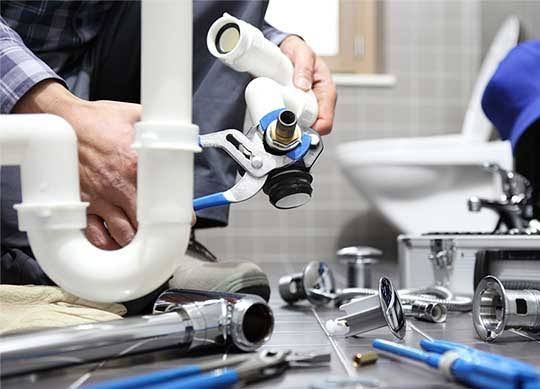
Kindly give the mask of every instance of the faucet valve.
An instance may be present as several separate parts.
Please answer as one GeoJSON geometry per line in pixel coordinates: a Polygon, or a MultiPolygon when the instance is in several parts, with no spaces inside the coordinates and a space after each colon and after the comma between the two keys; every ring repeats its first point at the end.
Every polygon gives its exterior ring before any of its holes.
{"type": "Polygon", "coordinates": [[[529,224],[533,216],[532,199],[532,189],[531,185],[527,179],[519,174],[501,168],[498,164],[486,163],[484,169],[494,174],[500,179],[502,192],[500,199],[496,200],[483,199],[476,196],[470,197],[467,204],[470,212],[479,212],[484,208],[490,209],[499,214],[500,220],[496,230],[502,225],[506,226],[509,233],[530,233],[529,224]]]}

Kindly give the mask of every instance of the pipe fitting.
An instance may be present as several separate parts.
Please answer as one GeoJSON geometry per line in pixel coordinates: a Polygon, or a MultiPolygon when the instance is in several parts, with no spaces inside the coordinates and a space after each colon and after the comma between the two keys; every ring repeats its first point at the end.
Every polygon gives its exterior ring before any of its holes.
{"type": "Polygon", "coordinates": [[[330,302],[334,298],[335,284],[333,273],[325,262],[312,261],[304,268],[303,272],[282,276],[279,280],[279,291],[281,298],[289,304],[293,304],[306,299],[312,304],[316,306],[324,305],[330,302]]]}
{"type": "Polygon", "coordinates": [[[266,132],[265,140],[269,147],[278,151],[285,152],[294,149],[300,142],[302,134],[301,130],[297,124],[297,118],[294,112],[285,108],[279,114],[276,121],[272,122],[266,132]]]}
{"type": "Polygon", "coordinates": [[[388,278],[382,277],[379,282],[378,294],[353,301],[347,304],[342,305],[339,309],[345,311],[348,315],[336,319],[327,321],[326,326],[327,331],[332,335],[354,336],[369,331],[384,327],[388,327],[391,333],[397,338],[402,339],[406,333],[406,320],[399,296],[397,292],[388,278]]]}
{"type": "Polygon", "coordinates": [[[179,257],[187,247],[191,222],[193,191],[193,152],[198,149],[197,127],[191,124],[192,74],[192,3],[188,1],[174,1],[155,0],[142,2],[141,71],[141,86],[142,122],[137,124],[138,131],[137,194],[137,219],[139,226],[136,236],[127,246],[115,251],[100,250],[88,241],[82,230],[86,225],[86,204],[80,201],[79,165],[76,134],[66,121],[52,115],[1,115],[0,120],[0,139],[2,164],[21,165],[22,203],[17,206],[20,229],[27,231],[30,246],[40,266],[54,282],[70,293],[92,301],[107,302],[132,300],[151,292],[164,283],[173,273],[179,257]]]}
{"type": "MultiPolygon", "coordinates": [[[[246,100],[252,123],[255,126],[264,115],[274,109],[286,107],[292,110],[298,116],[298,123],[301,128],[308,128],[315,122],[318,115],[318,104],[313,91],[305,92],[293,86],[293,65],[289,58],[282,53],[278,46],[266,39],[260,30],[248,23],[224,12],[222,17],[216,20],[209,29],[207,36],[207,47],[211,54],[229,67],[240,72],[247,72],[256,78],[265,78],[273,80],[278,86],[276,90],[286,105],[274,106],[262,114],[254,115],[250,105],[259,104],[256,99],[250,99],[246,89],[246,100]]],[[[265,93],[258,93],[256,97],[264,99],[270,97],[264,97],[265,93]]]]}
{"type": "Polygon", "coordinates": [[[159,296],[154,305],[154,313],[160,313],[181,310],[185,311],[193,321],[195,334],[191,348],[201,345],[210,344],[221,344],[230,343],[244,351],[254,351],[269,340],[273,330],[274,320],[272,310],[260,296],[219,292],[179,289],[169,289],[159,296]],[[219,325],[210,325],[207,323],[214,323],[219,325]]]}
{"type": "Polygon", "coordinates": [[[476,289],[473,300],[473,322],[477,333],[482,340],[493,341],[507,329],[521,329],[531,331],[536,331],[540,330],[540,291],[531,289],[519,290],[506,290],[500,280],[493,276],[486,276],[481,280],[476,289]]]}
{"type": "Polygon", "coordinates": [[[435,323],[442,323],[446,322],[448,308],[446,306],[440,303],[433,303],[421,301],[413,301],[412,303],[403,305],[403,309],[406,316],[415,318],[424,321],[435,323]]]}
{"type": "Polygon", "coordinates": [[[89,362],[106,358],[151,351],[174,346],[186,351],[205,346],[228,348],[233,345],[244,351],[254,351],[269,340],[273,330],[274,320],[271,308],[259,296],[190,290],[171,289],[161,294],[154,305],[154,315],[149,315],[105,322],[79,325],[47,330],[4,336],[0,344],[0,354],[2,358],[2,367],[0,374],[5,376],[58,367],[89,362]]]}

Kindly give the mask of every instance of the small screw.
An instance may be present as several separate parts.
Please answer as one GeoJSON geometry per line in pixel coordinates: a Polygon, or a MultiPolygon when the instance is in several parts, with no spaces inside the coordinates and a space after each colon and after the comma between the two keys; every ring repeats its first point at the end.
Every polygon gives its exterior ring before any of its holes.
{"type": "Polygon", "coordinates": [[[257,156],[254,156],[251,160],[251,166],[256,169],[260,169],[263,165],[263,161],[261,157],[257,156]]]}
{"type": "Polygon", "coordinates": [[[353,366],[357,368],[364,366],[369,365],[376,363],[378,359],[378,355],[376,352],[372,351],[367,351],[369,352],[362,353],[358,353],[354,355],[352,360],[353,362],[353,366]]]}

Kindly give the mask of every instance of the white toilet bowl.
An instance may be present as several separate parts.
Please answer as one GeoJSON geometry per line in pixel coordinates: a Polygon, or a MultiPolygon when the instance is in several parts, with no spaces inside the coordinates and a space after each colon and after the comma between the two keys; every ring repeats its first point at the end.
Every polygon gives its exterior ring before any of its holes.
{"type": "Polygon", "coordinates": [[[438,231],[492,231],[499,217],[489,210],[471,214],[467,208],[467,201],[470,196],[494,198],[501,194],[499,180],[482,168],[483,164],[489,162],[498,164],[505,169],[513,169],[511,143],[503,141],[488,141],[493,127],[481,110],[481,97],[486,85],[500,62],[517,43],[519,32],[519,21],[514,16],[506,20],[499,30],[484,61],[475,85],[465,117],[461,133],[452,135],[411,138],[358,141],[340,145],[337,150],[337,159],[345,174],[359,191],[395,226],[403,233],[420,233],[438,231]]]}
{"type": "Polygon", "coordinates": [[[497,216],[491,212],[470,213],[467,208],[467,199],[473,195],[488,198],[495,198],[501,194],[498,178],[484,170],[482,166],[485,162],[494,162],[506,169],[512,169],[511,143],[504,141],[498,141],[486,143],[472,143],[459,136],[451,137],[431,137],[407,139],[388,139],[353,142],[340,146],[338,151],[340,163],[346,175],[360,192],[396,227],[403,233],[417,233],[433,231],[492,231],[497,221],[497,216]]]}

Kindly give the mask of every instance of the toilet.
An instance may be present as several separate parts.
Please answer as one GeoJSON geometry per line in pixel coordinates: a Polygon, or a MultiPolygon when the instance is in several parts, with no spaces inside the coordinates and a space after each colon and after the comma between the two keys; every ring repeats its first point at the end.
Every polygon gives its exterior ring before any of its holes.
{"type": "Polygon", "coordinates": [[[500,62],[517,43],[519,36],[519,20],[515,17],[510,17],[504,21],[490,47],[477,78],[464,120],[461,133],[448,135],[410,138],[396,138],[349,142],[338,146],[337,151],[338,162],[345,175],[376,209],[403,233],[420,233],[440,231],[493,231],[499,216],[488,210],[473,214],[467,210],[467,199],[472,196],[495,198],[502,193],[497,177],[482,168],[485,163],[495,163],[506,169],[513,169],[512,145],[506,141],[490,141],[493,128],[481,109],[481,97],[486,85],[500,62]]]}

